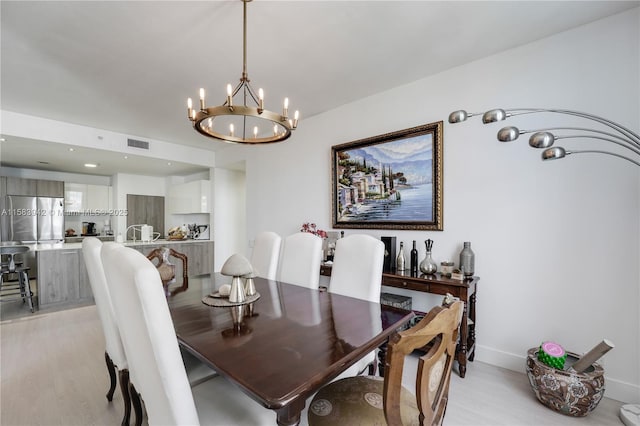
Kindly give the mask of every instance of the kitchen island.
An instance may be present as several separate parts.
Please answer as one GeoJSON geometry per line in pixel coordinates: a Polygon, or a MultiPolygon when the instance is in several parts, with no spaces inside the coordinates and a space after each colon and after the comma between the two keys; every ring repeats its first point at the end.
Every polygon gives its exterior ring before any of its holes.
{"type": "MultiPolygon", "coordinates": [[[[40,308],[69,308],[93,303],[93,297],[82,253],[82,242],[68,243],[53,243],[25,244],[36,254],[37,262],[37,286],[38,304],[40,308]]],[[[123,244],[137,250],[146,256],[154,249],[166,246],[186,255],[188,259],[189,276],[193,276],[213,273],[214,242],[210,240],[157,240],[152,242],[128,241],[123,244]]],[[[182,262],[175,258],[176,274],[179,280],[182,275],[182,262]]]]}

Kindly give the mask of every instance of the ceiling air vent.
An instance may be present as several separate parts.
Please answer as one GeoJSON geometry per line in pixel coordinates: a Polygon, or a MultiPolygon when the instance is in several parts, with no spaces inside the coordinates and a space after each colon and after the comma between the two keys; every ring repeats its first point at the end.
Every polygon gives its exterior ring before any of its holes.
{"type": "Polygon", "coordinates": [[[128,146],[131,147],[139,148],[144,149],[149,149],[149,142],[141,141],[132,139],[128,139],[128,146]]]}

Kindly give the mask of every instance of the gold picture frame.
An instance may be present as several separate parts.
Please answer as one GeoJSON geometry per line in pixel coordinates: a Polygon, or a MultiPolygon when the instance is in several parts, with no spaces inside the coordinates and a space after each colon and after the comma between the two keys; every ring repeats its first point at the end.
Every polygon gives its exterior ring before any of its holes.
{"type": "Polygon", "coordinates": [[[332,147],[332,216],[334,228],[355,228],[414,230],[443,230],[443,122],[440,121],[338,145],[332,147]]]}

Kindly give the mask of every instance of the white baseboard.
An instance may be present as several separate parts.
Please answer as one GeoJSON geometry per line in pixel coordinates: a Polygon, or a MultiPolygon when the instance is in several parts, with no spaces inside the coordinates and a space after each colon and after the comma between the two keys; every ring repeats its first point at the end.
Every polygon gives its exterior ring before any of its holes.
{"type": "MultiPolygon", "coordinates": [[[[475,360],[496,366],[505,368],[526,374],[526,356],[509,353],[485,346],[480,345],[476,345],[476,349],[475,360]]],[[[640,403],[640,385],[629,383],[619,380],[610,378],[605,373],[605,397],[623,402],[636,404],[640,403]]]]}

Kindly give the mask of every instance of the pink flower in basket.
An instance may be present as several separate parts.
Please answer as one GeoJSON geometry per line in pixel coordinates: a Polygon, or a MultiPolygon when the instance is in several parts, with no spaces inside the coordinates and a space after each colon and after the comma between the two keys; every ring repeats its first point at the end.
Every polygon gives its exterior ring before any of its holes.
{"type": "Polygon", "coordinates": [[[317,236],[321,238],[327,238],[327,232],[321,229],[318,229],[316,224],[314,223],[307,222],[302,225],[301,232],[307,232],[317,236]]]}

